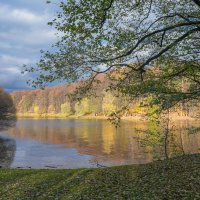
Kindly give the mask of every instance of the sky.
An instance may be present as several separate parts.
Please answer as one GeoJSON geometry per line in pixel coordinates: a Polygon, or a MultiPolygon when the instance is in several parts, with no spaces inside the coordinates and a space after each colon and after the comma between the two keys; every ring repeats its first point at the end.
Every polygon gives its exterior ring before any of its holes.
{"type": "Polygon", "coordinates": [[[24,64],[29,65],[33,65],[39,61],[40,57],[40,49],[46,50],[50,49],[52,44],[56,42],[56,32],[53,28],[48,26],[47,23],[53,19],[55,15],[57,6],[56,4],[46,4],[46,0],[1,0],[0,3],[0,87],[2,87],[8,92],[16,90],[23,90],[32,89],[31,86],[27,85],[27,80],[33,78],[34,74],[29,73],[24,75],[21,72],[24,64]]]}

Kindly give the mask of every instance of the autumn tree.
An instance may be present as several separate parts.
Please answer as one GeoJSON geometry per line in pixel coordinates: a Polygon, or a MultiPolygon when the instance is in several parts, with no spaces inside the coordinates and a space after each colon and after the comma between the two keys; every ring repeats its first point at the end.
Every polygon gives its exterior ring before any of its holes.
{"type": "Polygon", "coordinates": [[[102,109],[104,114],[107,115],[108,115],[116,111],[117,109],[116,103],[116,99],[115,99],[114,95],[113,95],[109,92],[104,92],[104,97],[102,103],[102,109]]]}
{"type": "Polygon", "coordinates": [[[62,104],[61,105],[61,114],[66,115],[64,116],[68,116],[72,114],[72,112],[70,102],[67,98],[66,101],[66,102],[62,104]]]}
{"type": "MultiPolygon", "coordinates": [[[[55,27],[61,36],[60,40],[55,44],[55,50],[44,52],[40,61],[35,67],[27,67],[26,70],[32,72],[36,72],[40,75],[32,84],[35,86],[42,86],[47,83],[58,79],[72,81],[83,80],[87,80],[86,91],[91,87],[94,82],[97,75],[107,73],[119,69],[124,69],[124,75],[119,79],[118,84],[112,85],[112,87],[135,97],[136,93],[132,91],[136,88],[137,95],[153,93],[158,94],[162,102],[173,100],[180,101],[193,99],[199,96],[200,92],[200,66],[199,62],[200,56],[199,36],[200,28],[200,0],[165,0],[94,0],[90,1],[86,0],[72,0],[68,1],[61,1],[59,10],[56,18],[48,24],[55,27]],[[190,88],[189,92],[174,88],[175,79],[180,80],[185,77],[190,83],[190,88]],[[151,66],[161,66],[161,76],[155,75],[154,79],[149,79],[147,75],[151,66]]],[[[170,105],[174,105],[173,101],[170,105]]]]}
{"type": "Polygon", "coordinates": [[[90,103],[88,98],[83,98],[81,101],[77,102],[76,101],[75,108],[75,114],[79,116],[79,115],[83,115],[91,113],[90,112],[90,103]]]}

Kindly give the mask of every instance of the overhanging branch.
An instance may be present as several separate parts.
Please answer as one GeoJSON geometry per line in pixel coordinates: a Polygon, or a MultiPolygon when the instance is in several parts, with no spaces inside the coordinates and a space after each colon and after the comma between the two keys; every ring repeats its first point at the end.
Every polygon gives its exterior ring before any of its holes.
{"type": "Polygon", "coordinates": [[[200,0],[192,0],[194,3],[200,7],[200,0]]]}
{"type": "Polygon", "coordinates": [[[140,39],[138,41],[133,48],[132,48],[127,52],[119,56],[113,57],[115,58],[105,59],[90,61],[91,62],[96,62],[96,63],[113,61],[127,56],[133,53],[133,52],[145,39],[150,38],[150,37],[159,33],[165,32],[171,30],[175,29],[179,27],[190,26],[195,26],[200,25],[200,21],[196,21],[192,22],[188,22],[176,24],[168,27],[165,27],[165,28],[154,31],[148,34],[147,34],[140,39]]]}
{"type": "Polygon", "coordinates": [[[172,43],[165,48],[157,54],[152,57],[151,57],[138,68],[141,69],[142,69],[147,65],[154,60],[158,58],[166,52],[175,46],[180,42],[190,35],[194,33],[195,32],[199,31],[199,28],[194,28],[196,29],[193,29],[189,31],[177,39],[172,43]]]}

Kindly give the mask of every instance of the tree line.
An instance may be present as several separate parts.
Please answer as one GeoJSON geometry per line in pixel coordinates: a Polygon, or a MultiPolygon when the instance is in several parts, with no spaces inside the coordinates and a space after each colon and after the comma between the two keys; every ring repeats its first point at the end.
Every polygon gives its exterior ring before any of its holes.
{"type": "MultiPolygon", "coordinates": [[[[45,88],[44,90],[39,89],[30,91],[18,91],[11,93],[12,98],[17,110],[18,115],[29,116],[37,116],[46,117],[50,116],[55,117],[82,116],[86,115],[97,116],[103,116],[108,117],[114,113],[123,116],[140,117],[142,118],[147,117],[152,114],[157,108],[155,104],[151,105],[151,101],[157,101],[157,98],[154,96],[142,96],[138,97],[133,95],[131,96],[125,95],[115,90],[109,90],[109,80],[104,76],[99,78],[101,82],[95,90],[95,95],[89,95],[79,99],[73,97],[73,93],[75,93],[79,83],[66,84],[61,86],[45,88]]],[[[198,101],[194,100],[193,101],[182,103],[184,102],[179,102],[170,110],[171,114],[177,117],[198,117],[199,115],[198,109],[199,107],[198,101]]],[[[189,84],[185,83],[181,87],[187,88],[189,84]]],[[[135,94],[138,91],[135,89],[135,94]]]]}

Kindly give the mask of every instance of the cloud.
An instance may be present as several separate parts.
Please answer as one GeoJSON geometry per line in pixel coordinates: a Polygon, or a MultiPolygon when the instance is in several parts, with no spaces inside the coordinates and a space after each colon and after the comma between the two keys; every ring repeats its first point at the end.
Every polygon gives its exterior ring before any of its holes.
{"type": "Polygon", "coordinates": [[[17,29],[19,30],[13,29],[7,31],[1,32],[0,33],[0,38],[3,40],[8,40],[11,44],[15,45],[16,44],[20,44],[25,46],[27,45],[38,46],[43,46],[46,44],[51,44],[51,42],[55,41],[56,37],[55,35],[56,33],[55,31],[47,28],[39,29],[41,28],[36,28],[31,30],[17,29]]]}
{"type": "Polygon", "coordinates": [[[18,68],[14,67],[9,67],[11,68],[0,68],[0,72],[2,77],[6,76],[3,74],[8,73],[12,73],[13,75],[13,73],[17,74],[15,73],[20,74],[21,72],[18,68]]]}
{"type": "Polygon", "coordinates": [[[24,9],[20,9],[14,8],[8,5],[2,4],[0,2],[0,21],[15,22],[29,24],[34,24],[43,23],[48,17],[48,15],[46,14],[40,15],[30,11],[31,10],[24,9]]]}
{"type": "Polygon", "coordinates": [[[31,89],[30,86],[27,85],[26,81],[29,79],[31,79],[30,75],[26,74],[27,75],[22,75],[20,70],[16,68],[9,68],[5,69],[0,68],[0,87],[6,88],[4,89],[7,91],[19,90],[26,89],[31,89]]]}
{"type": "Polygon", "coordinates": [[[26,58],[21,58],[13,56],[7,55],[0,55],[0,87],[6,88],[4,89],[7,91],[19,90],[24,89],[31,89],[27,84],[27,80],[31,79],[32,74],[24,74],[24,75],[20,72],[22,71],[21,66],[24,64],[28,64],[32,61],[26,58]]]}
{"type": "Polygon", "coordinates": [[[27,58],[21,58],[9,55],[0,55],[0,63],[1,63],[0,65],[4,67],[0,67],[3,68],[9,66],[17,66],[25,64],[30,64],[31,62],[31,60],[27,58]]]}
{"type": "Polygon", "coordinates": [[[0,7],[0,50],[1,48],[0,57],[0,87],[3,87],[10,91],[10,90],[23,89],[30,89],[25,82],[35,76],[35,74],[30,74],[22,75],[21,73],[23,64],[29,64],[33,65],[39,60],[40,56],[40,49],[49,49],[56,40],[55,32],[57,32],[47,25],[47,22],[52,19],[53,13],[45,6],[45,1],[41,0],[29,1],[21,0],[9,1],[5,0],[1,0],[0,7]]]}

